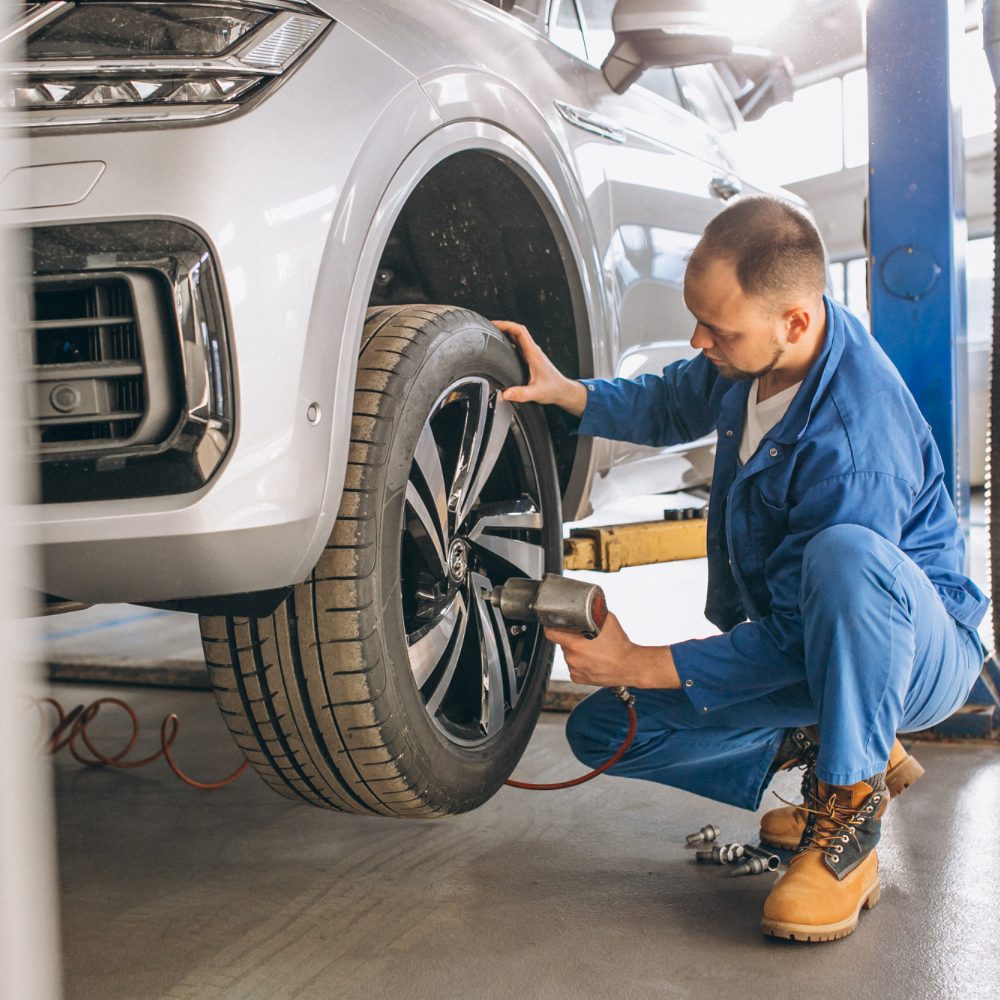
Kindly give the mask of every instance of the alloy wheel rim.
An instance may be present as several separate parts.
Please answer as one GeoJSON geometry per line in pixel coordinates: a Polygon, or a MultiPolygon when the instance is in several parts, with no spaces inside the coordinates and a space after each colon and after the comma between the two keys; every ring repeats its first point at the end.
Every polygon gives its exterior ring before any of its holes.
{"type": "Polygon", "coordinates": [[[458,379],[439,396],[421,430],[406,484],[400,558],[404,625],[410,670],[430,720],[449,742],[465,748],[477,747],[495,738],[507,724],[526,686],[541,636],[538,626],[507,623],[485,595],[513,576],[540,579],[545,570],[544,525],[538,479],[527,436],[513,406],[500,396],[500,386],[481,376],[458,379]]]}

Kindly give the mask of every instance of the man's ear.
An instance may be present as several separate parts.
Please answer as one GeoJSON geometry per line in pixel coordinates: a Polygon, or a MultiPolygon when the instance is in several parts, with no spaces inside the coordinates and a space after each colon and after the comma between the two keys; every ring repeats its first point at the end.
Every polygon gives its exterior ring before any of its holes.
{"type": "Polygon", "coordinates": [[[812,317],[810,308],[804,305],[797,305],[785,311],[783,318],[785,323],[789,343],[797,343],[808,331],[812,317]]]}

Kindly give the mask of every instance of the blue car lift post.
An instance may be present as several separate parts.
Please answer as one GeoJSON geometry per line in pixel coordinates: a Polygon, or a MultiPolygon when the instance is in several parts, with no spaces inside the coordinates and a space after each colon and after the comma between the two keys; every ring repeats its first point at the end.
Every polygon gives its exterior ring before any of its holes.
{"type": "MultiPolygon", "coordinates": [[[[967,539],[969,513],[969,433],[967,411],[967,333],[964,246],[966,238],[964,195],[964,148],[961,122],[952,91],[950,67],[960,65],[965,4],[958,0],[878,0],[870,5],[867,17],[867,51],[869,108],[869,262],[872,332],[901,373],[931,427],[944,461],[946,480],[967,539]]],[[[943,736],[988,738],[1000,735],[1000,667],[991,655],[965,706],[933,731],[943,736]]],[[[987,0],[987,8],[1000,0],[987,0]]]]}

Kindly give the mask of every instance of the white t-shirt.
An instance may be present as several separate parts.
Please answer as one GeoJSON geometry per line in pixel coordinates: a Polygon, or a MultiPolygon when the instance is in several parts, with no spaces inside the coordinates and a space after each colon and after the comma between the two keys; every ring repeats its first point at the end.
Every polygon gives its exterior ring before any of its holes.
{"type": "Polygon", "coordinates": [[[747,402],[747,412],[741,441],[738,454],[740,465],[745,464],[755,452],[764,436],[781,420],[802,383],[797,383],[762,402],[757,403],[757,393],[759,380],[755,379],[750,389],[747,402]]]}

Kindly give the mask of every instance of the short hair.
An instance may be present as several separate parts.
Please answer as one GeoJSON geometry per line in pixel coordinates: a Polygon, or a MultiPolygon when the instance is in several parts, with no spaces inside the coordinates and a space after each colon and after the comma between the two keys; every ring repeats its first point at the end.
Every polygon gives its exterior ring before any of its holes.
{"type": "Polygon", "coordinates": [[[746,295],[782,302],[790,295],[805,293],[821,296],[826,286],[826,254],[822,239],[815,225],[805,213],[786,202],[771,196],[762,195],[744,197],[727,207],[709,223],[689,260],[688,268],[700,272],[711,259],[725,258],[734,265],[738,282],[746,295]]]}

